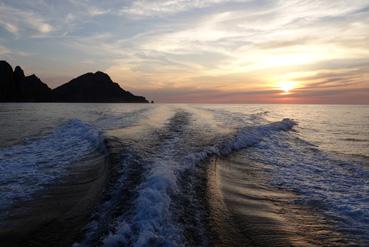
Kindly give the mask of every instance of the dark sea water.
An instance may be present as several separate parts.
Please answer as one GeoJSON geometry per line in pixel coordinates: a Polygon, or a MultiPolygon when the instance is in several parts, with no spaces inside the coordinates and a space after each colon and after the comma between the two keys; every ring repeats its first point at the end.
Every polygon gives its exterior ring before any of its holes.
{"type": "Polygon", "coordinates": [[[328,245],[335,246],[358,245],[369,246],[369,106],[323,105],[211,105],[195,104],[191,105],[169,104],[0,104],[0,221],[5,222],[16,205],[31,201],[68,176],[76,165],[82,163],[87,167],[99,158],[109,163],[104,191],[98,202],[93,205],[88,219],[80,230],[78,238],[73,240],[75,246],[211,246],[215,245],[256,246],[294,245],[301,246],[328,245]]]}

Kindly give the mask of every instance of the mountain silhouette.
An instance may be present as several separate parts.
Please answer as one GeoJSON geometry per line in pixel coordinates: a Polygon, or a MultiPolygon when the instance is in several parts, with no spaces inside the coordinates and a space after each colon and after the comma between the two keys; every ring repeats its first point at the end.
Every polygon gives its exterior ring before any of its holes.
{"type": "Polygon", "coordinates": [[[136,96],[129,92],[124,90],[120,87],[118,83],[114,83],[109,76],[105,73],[99,71],[95,73],[87,73],[76,78],[67,83],[62,85],[58,87],[53,90],[53,96],[57,101],[66,102],[138,102],[147,103],[147,101],[144,97],[136,96]]]}
{"type": "Polygon", "coordinates": [[[13,68],[5,61],[0,61],[0,102],[45,102],[51,100],[51,96],[52,90],[36,76],[33,74],[29,76],[25,76],[23,71],[18,65],[13,72],[13,68]]]}
{"type": "Polygon", "coordinates": [[[99,71],[95,73],[87,73],[76,78],[52,90],[35,75],[25,76],[21,67],[16,66],[14,72],[10,64],[5,61],[0,61],[0,102],[103,102],[126,103],[149,103],[144,97],[134,95],[128,91],[123,90],[117,83],[113,82],[107,74],[99,71]]]}

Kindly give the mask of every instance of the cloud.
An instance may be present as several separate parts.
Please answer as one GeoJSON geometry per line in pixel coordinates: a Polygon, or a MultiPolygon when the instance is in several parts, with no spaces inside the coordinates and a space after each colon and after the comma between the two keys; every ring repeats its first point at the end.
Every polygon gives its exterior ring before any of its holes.
{"type": "Polygon", "coordinates": [[[162,91],[160,98],[167,101],[179,97],[183,100],[193,100],[201,94],[209,101],[211,97],[232,99],[231,93],[240,101],[247,91],[253,93],[256,98],[259,92],[271,91],[266,96],[274,100],[282,98],[274,91],[281,81],[296,81],[300,88],[296,93],[308,92],[319,92],[319,98],[330,92],[342,95],[337,89],[350,88],[354,90],[365,87],[368,83],[369,59],[369,3],[364,0],[352,0],[349,5],[346,0],[328,1],[316,1],[294,0],[284,1],[260,0],[175,0],[99,1],[95,0],[41,1],[24,2],[13,0],[0,4],[0,26],[12,34],[2,43],[9,50],[20,50],[26,47],[25,52],[36,54],[20,61],[32,67],[35,62],[42,64],[43,71],[48,71],[47,78],[57,78],[60,74],[55,74],[61,67],[74,74],[94,69],[107,70],[115,80],[131,90],[137,89],[151,95],[159,95],[158,90],[162,91]],[[180,95],[174,95],[175,90],[184,92],[180,95]],[[47,61],[54,59],[53,67],[47,61]],[[192,92],[190,88],[195,89],[200,93],[192,92]],[[39,37],[35,41],[29,37],[39,37]]]}
{"type": "Polygon", "coordinates": [[[258,90],[236,91],[231,90],[227,91],[215,89],[200,89],[189,87],[183,87],[179,89],[174,87],[172,88],[163,88],[151,90],[144,89],[134,90],[140,93],[146,95],[151,99],[158,100],[158,102],[168,102],[183,103],[187,102],[204,103],[257,103],[268,102],[272,104],[274,95],[280,92],[277,90],[258,90]]]}
{"type": "Polygon", "coordinates": [[[0,7],[0,26],[2,26],[8,31],[15,34],[19,34],[19,32],[29,30],[38,34],[45,34],[51,32],[54,28],[48,23],[44,19],[32,12],[18,9],[1,4],[0,7]]]}
{"type": "Polygon", "coordinates": [[[88,8],[88,12],[87,10],[89,16],[93,17],[98,16],[105,15],[111,12],[112,11],[108,9],[108,10],[101,9],[96,7],[92,7],[88,8]]]}
{"type": "Polygon", "coordinates": [[[199,9],[223,3],[230,2],[240,2],[233,0],[234,1],[228,0],[137,0],[139,1],[134,1],[128,6],[121,9],[120,12],[122,14],[128,14],[136,16],[151,16],[172,15],[181,12],[187,11],[195,9],[199,9]]]}
{"type": "Polygon", "coordinates": [[[364,87],[369,87],[369,66],[365,67],[359,68],[358,67],[348,68],[343,68],[327,70],[322,69],[320,72],[319,69],[316,73],[310,76],[297,78],[296,79],[302,83],[305,84],[304,89],[319,91],[319,90],[347,89],[349,88],[352,89],[364,87]]]}
{"type": "Polygon", "coordinates": [[[7,48],[1,45],[0,46],[0,55],[5,55],[11,53],[11,51],[7,48]]]}

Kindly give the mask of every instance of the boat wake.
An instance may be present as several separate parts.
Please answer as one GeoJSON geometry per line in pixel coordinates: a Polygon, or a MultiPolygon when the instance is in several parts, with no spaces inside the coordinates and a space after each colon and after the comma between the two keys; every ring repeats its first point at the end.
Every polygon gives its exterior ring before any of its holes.
{"type": "MultiPolygon", "coordinates": [[[[96,226],[100,224],[95,220],[86,230],[86,237],[78,244],[87,246],[97,240],[101,245],[112,246],[130,245],[139,246],[151,245],[180,246],[189,241],[198,245],[203,245],[209,242],[206,236],[206,214],[202,212],[189,212],[184,208],[189,207],[196,209],[205,209],[202,205],[203,201],[199,201],[196,197],[199,192],[197,186],[204,178],[196,178],[195,174],[206,172],[206,159],[217,156],[226,156],[234,151],[253,145],[274,132],[285,131],[290,129],[296,124],[293,120],[285,119],[279,122],[254,127],[240,128],[234,133],[222,138],[215,136],[206,142],[200,133],[192,133],[198,131],[197,126],[190,126],[192,116],[189,112],[177,111],[162,128],[156,129],[145,145],[141,144],[134,152],[135,159],[134,163],[131,156],[122,158],[119,162],[125,164],[123,170],[134,170],[138,173],[135,177],[134,191],[126,186],[122,186],[121,182],[112,185],[113,188],[124,189],[121,193],[109,196],[110,200],[115,200],[115,204],[127,205],[127,196],[122,196],[127,190],[130,198],[129,206],[119,212],[122,214],[109,221],[110,225],[105,225],[105,230],[100,232],[101,236],[96,236],[96,226]],[[192,217],[187,214],[196,215],[196,233],[194,233],[192,217]],[[185,200],[189,204],[183,204],[185,200]],[[187,197],[184,201],[183,197],[187,197]]],[[[98,214],[99,221],[106,221],[106,214],[113,208],[103,207],[98,214]]],[[[122,183],[130,179],[123,175],[122,183]]]]}
{"type": "MultiPolygon", "coordinates": [[[[108,161],[103,193],[82,229],[78,229],[78,238],[74,240],[74,246],[210,246],[221,243],[220,239],[232,239],[223,235],[228,231],[215,231],[211,219],[215,215],[219,222],[223,217],[221,210],[230,210],[233,206],[221,201],[229,197],[224,193],[232,193],[233,204],[246,203],[244,192],[259,186],[236,174],[251,173],[264,177],[265,186],[278,190],[282,193],[291,193],[295,195],[292,200],[282,202],[311,209],[327,218],[326,222],[335,226],[331,230],[340,232],[353,243],[368,244],[369,214],[368,202],[369,188],[369,173],[366,159],[341,154],[326,152],[299,136],[297,121],[287,118],[277,121],[268,120],[268,111],[257,111],[247,114],[203,107],[173,106],[162,105],[157,108],[146,108],[120,114],[98,112],[94,121],[71,120],[66,121],[44,136],[11,146],[0,150],[1,190],[0,209],[5,212],[16,202],[32,200],[34,194],[42,192],[68,175],[75,164],[86,159],[92,154],[99,155],[108,161]],[[242,158],[243,162],[224,162],[213,170],[211,163],[215,159],[232,161],[235,157],[242,158]],[[233,184],[232,192],[227,192],[220,181],[227,181],[233,184]],[[214,197],[211,193],[219,193],[218,204],[212,205],[214,197]],[[231,174],[232,178],[228,180],[221,177],[231,174]],[[229,172],[219,172],[217,168],[225,170],[229,172]]],[[[241,227],[234,223],[233,228],[241,227]]]]}

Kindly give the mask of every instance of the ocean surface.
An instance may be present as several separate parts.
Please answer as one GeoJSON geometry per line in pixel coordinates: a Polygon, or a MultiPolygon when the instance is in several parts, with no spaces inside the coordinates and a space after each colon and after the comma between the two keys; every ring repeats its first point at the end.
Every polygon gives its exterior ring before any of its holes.
{"type": "Polygon", "coordinates": [[[268,245],[286,245],[365,246],[369,246],[369,106],[329,105],[250,105],[155,104],[34,104],[0,104],[0,222],[7,219],[16,205],[35,200],[52,186],[61,182],[72,173],[74,167],[82,162],[87,168],[90,161],[104,160],[109,163],[106,181],[101,198],[93,205],[87,221],[79,231],[79,237],[73,240],[73,246],[194,246],[233,245],[237,246],[268,245]]]}

